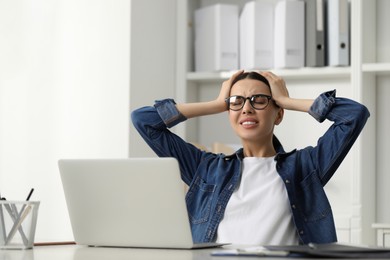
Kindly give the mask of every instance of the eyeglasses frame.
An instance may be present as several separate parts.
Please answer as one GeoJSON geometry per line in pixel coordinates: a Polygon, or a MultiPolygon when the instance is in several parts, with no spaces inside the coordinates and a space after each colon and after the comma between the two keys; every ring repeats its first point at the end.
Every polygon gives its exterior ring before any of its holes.
{"type": "Polygon", "coordinates": [[[225,99],[225,101],[229,110],[236,111],[240,111],[244,107],[247,100],[249,100],[251,107],[256,110],[263,110],[267,108],[269,104],[271,99],[272,99],[272,96],[264,94],[256,94],[249,97],[246,97],[238,95],[231,96],[225,99]],[[242,105],[241,108],[237,109],[232,109],[230,106],[230,104],[229,99],[233,97],[237,97],[242,98],[245,100],[242,105]],[[255,97],[260,97],[258,96],[265,97],[266,97],[268,101],[264,108],[255,108],[253,104],[253,101],[255,97]]]}

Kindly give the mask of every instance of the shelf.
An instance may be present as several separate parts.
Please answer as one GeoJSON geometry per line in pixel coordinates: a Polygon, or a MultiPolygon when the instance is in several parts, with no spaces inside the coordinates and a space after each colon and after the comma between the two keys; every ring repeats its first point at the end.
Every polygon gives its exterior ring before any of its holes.
{"type": "MultiPolygon", "coordinates": [[[[304,68],[296,69],[276,69],[270,70],[275,74],[280,76],[287,80],[292,79],[297,79],[301,80],[305,79],[326,78],[349,78],[351,74],[351,67],[331,67],[311,68],[304,68]]],[[[191,72],[187,73],[187,80],[190,82],[215,82],[228,79],[235,71],[224,71],[220,72],[191,72]]]]}
{"type": "Polygon", "coordinates": [[[374,73],[382,75],[386,75],[386,74],[390,75],[390,63],[366,63],[362,64],[362,70],[363,72],[374,73]]]}
{"type": "Polygon", "coordinates": [[[386,223],[373,223],[372,226],[373,228],[378,229],[390,229],[390,224],[386,223]]]}

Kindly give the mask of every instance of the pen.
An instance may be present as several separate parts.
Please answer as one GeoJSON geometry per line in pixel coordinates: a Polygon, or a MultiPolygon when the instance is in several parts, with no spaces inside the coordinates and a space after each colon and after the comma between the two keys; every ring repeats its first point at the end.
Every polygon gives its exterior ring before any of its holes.
{"type": "Polygon", "coordinates": [[[34,190],[34,188],[32,188],[29,193],[27,197],[26,201],[30,201],[29,200],[34,190]]]}
{"type": "MultiPolygon", "coordinates": [[[[26,206],[26,205],[25,203],[20,211],[20,212],[19,214],[16,210],[16,214],[19,218],[20,216],[24,210],[26,206]]],[[[34,190],[34,188],[32,188],[29,193],[26,199],[26,201],[30,201],[28,200],[30,199],[32,194],[34,190]]]]}
{"type": "MultiPolygon", "coordinates": [[[[19,231],[22,237],[23,242],[26,246],[28,243],[28,239],[27,239],[25,234],[24,233],[23,229],[21,225],[21,222],[18,228],[19,231]]],[[[32,188],[29,193],[26,199],[26,201],[29,201],[31,197],[33,192],[34,192],[34,188],[32,188]]],[[[24,210],[26,206],[26,204],[24,204],[19,214],[18,213],[18,218],[21,218],[21,215],[24,210]]],[[[27,213],[30,211],[29,209],[27,213]]],[[[30,206],[29,206],[30,208],[32,207],[30,206]]]]}
{"type": "MultiPolygon", "coordinates": [[[[20,213],[17,212],[17,210],[16,210],[16,214],[19,218],[21,214],[24,210],[26,206],[26,205],[25,203],[20,211],[20,213]]],[[[34,188],[32,188],[29,193],[26,199],[26,201],[30,201],[28,200],[30,199],[32,194],[34,190],[34,188]]]]}

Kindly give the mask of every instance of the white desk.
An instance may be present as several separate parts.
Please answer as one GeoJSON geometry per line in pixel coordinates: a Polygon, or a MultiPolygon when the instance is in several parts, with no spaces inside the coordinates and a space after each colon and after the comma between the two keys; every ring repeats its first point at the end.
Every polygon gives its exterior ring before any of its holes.
{"type": "MultiPolygon", "coordinates": [[[[245,260],[249,259],[270,260],[280,259],[281,260],[317,260],[320,258],[307,258],[261,257],[247,257],[243,256],[239,257],[225,256],[211,256],[211,252],[218,250],[222,250],[232,248],[231,246],[226,246],[222,248],[188,250],[150,249],[118,248],[92,247],[73,245],[61,245],[57,246],[36,246],[32,249],[28,250],[0,250],[0,260],[245,260]]],[[[321,258],[321,260],[325,260],[325,258],[321,258]]]]}
{"type": "Polygon", "coordinates": [[[0,260],[11,260],[104,260],[147,259],[165,259],[169,260],[180,259],[193,259],[193,255],[192,251],[182,250],[184,251],[169,250],[139,249],[117,248],[100,248],[71,245],[63,245],[61,246],[37,246],[30,250],[0,250],[0,260]]]}
{"type": "Polygon", "coordinates": [[[149,249],[119,248],[114,248],[92,247],[73,245],[62,245],[58,246],[37,246],[30,250],[0,250],[0,260],[130,260],[134,259],[141,260],[147,259],[170,260],[201,260],[214,259],[221,260],[226,259],[233,260],[239,258],[227,257],[229,258],[217,257],[213,257],[209,254],[214,250],[221,250],[221,248],[188,250],[149,249]]]}
{"type": "MultiPolygon", "coordinates": [[[[211,256],[210,253],[215,250],[222,250],[222,248],[188,250],[147,249],[117,248],[90,247],[74,245],[63,245],[59,246],[37,246],[30,250],[0,250],[0,260],[134,260],[132,259],[141,260],[211,260],[245,260],[249,257],[223,257],[211,256]]],[[[257,258],[264,260],[266,259],[275,260],[275,258],[257,258]]],[[[298,260],[296,257],[294,260],[298,260]]],[[[308,260],[308,258],[303,259],[308,260]]]]}

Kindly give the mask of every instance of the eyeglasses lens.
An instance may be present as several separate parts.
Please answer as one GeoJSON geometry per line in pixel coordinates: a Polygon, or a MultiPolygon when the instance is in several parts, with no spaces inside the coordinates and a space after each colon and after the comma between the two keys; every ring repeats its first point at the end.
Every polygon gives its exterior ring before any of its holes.
{"type": "Polygon", "coordinates": [[[228,98],[228,102],[229,106],[230,109],[235,111],[239,110],[243,108],[247,99],[249,99],[251,104],[251,105],[254,109],[261,110],[266,108],[269,102],[270,97],[263,95],[254,95],[254,96],[246,98],[241,96],[233,96],[228,98]]]}

